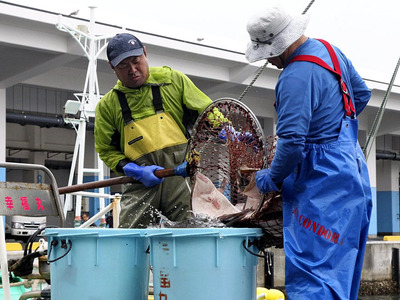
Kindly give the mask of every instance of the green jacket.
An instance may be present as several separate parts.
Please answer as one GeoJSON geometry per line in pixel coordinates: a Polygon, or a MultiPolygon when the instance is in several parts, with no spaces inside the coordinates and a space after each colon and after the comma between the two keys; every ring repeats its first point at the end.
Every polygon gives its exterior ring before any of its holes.
{"type": "Polygon", "coordinates": [[[112,90],[102,97],[96,107],[95,116],[95,127],[94,131],[95,141],[95,148],[100,157],[109,168],[115,172],[121,173],[121,170],[117,170],[117,166],[120,161],[126,159],[124,152],[124,122],[117,94],[114,89],[119,90],[125,94],[134,119],[138,120],[155,114],[155,110],[152,102],[152,96],[151,85],[159,85],[163,104],[164,111],[170,113],[181,129],[184,134],[186,134],[186,130],[183,119],[189,117],[193,123],[199,114],[213,101],[197,88],[189,78],[183,73],[165,66],[161,67],[150,67],[149,77],[143,86],[137,89],[124,88],[119,80],[112,90]]]}

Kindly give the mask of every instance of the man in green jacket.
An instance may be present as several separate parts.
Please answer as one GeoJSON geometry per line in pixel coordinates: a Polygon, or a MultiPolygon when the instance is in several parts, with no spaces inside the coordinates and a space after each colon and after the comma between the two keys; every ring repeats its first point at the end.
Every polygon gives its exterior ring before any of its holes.
{"type": "Polygon", "coordinates": [[[121,200],[120,227],[129,228],[143,228],[159,220],[161,214],[174,222],[190,217],[190,192],[189,185],[183,177],[177,176],[166,178],[159,178],[153,174],[156,170],[175,167],[184,161],[187,146],[188,126],[194,123],[197,117],[212,101],[183,73],[165,66],[161,67],[149,67],[146,49],[138,38],[128,33],[122,33],[115,36],[108,44],[107,55],[110,65],[118,79],[117,84],[97,104],[95,116],[95,147],[101,158],[110,169],[117,173],[132,177],[138,181],[128,186],[123,193],[121,200]]]}

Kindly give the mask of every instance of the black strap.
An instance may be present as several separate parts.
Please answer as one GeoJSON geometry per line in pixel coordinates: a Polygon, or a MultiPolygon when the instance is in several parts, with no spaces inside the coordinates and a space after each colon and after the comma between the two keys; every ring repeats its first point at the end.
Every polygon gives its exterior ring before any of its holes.
{"type": "Polygon", "coordinates": [[[115,90],[118,96],[120,104],[122,110],[122,114],[124,119],[125,124],[128,124],[134,121],[131,111],[127,102],[127,100],[124,93],[118,90],[115,90]]]}
{"type": "Polygon", "coordinates": [[[161,94],[160,91],[160,86],[159,86],[153,85],[155,86],[151,86],[152,90],[153,100],[153,104],[155,108],[156,113],[160,111],[163,111],[162,100],[161,94]]]}
{"type": "MultiPolygon", "coordinates": [[[[134,118],[132,117],[132,113],[127,102],[127,101],[126,97],[124,93],[118,90],[115,90],[118,96],[119,102],[122,110],[122,114],[124,119],[125,124],[129,124],[130,122],[134,121],[134,118]]],[[[151,86],[152,90],[153,100],[153,104],[155,108],[155,112],[157,113],[158,112],[163,111],[162,99],[160,91],[160,86],[151,86]]]]}
{"type": "Polygon", "coordinates": [[[199,113],[195,110],[189,109],[183,102],[182,104],[183,111],[184,113],[182,118],[182,122],[186,130],[186,131],[185,135],[188,140],[192,134],[194,125],[196,121],[199,116],[199,113]]]}

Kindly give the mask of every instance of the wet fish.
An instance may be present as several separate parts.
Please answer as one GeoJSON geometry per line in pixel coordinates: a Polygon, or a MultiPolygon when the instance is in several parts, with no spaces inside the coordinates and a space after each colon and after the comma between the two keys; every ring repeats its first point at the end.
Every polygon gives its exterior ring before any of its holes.
{"type": "Polygon", "coordinates": [[[255,178],[255,172],[254,172],[251,177],[249,184],[246,187],[243,192],[247,197],[246,203],[244,207],[244,209],[257,209],[260,204],[261,201],[263,196],[259,191],[256,185],[255,178]]]}
{"type": "Polygon", "coordinates": [[[197,172],[194,176],[194,185],[192,193],[192,209],[194,213],[207,215],[213,217],[218,217],[222,215],[237,213],[241,211],[231,204],[231,203],[214,185],[209,178],[200,172],[197,172]]]}

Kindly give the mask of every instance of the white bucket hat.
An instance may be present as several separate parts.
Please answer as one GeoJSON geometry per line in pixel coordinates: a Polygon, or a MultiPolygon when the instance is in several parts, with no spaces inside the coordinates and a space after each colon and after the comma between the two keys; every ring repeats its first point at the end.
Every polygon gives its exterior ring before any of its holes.
{"type": "Polygon", "coordinates": [[[245,55],[247,60],[251,62],[278,56],[284,52],[289,46],[302,36],[309,22],[309,15],[302,15],[294,17],[291,17],[285,10],[278,6],[274,6],[255,15],[249,19],[247,26],[247,30],[250,36],[251,42],[249,42],[245,55]]]}

